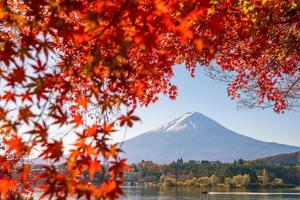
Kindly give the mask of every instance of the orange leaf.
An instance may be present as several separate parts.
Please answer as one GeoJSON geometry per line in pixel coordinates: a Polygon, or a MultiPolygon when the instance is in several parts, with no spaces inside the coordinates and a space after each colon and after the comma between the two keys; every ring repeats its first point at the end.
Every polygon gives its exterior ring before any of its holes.
{"type": "Polygon", "coordinates": [[[87,137],[92,137],[96,135],[98,130],[98,125],[94,124],[92,127],[88,127],[86,131],[87,133],[87,137]]]}
{"type": "Polygon", "coordinates": [[[4,179],[0,179],[0,197],[6,198],[5,197],[9,190],[15,191],[17,189],[17,185],[15,181],[13,180],[4,179]]]}
{"type": "Polygon", "coordinates": [[[105,133],[103,134],[108,134],[115,131],[113,128],[114,128],[114,123],[109,124],[108,125],[105,121],[101,127],[100,132],[105,133]]]}
{"type": "Polygon", "coordinates": [[[86,97],[79,97],[77,100],[78,104],[82,106],[86,111],[88,107],[88,103],[90,102],[90,99],[86,97]]]}
{"type": "Polygon", "coordinates": [[[100,165],[100,161],[96,160],[91,160],[90,163],[89,170],[89,174],[92,181],[94,177],[94,174],[97,172],[101,172],[102,170],[100,165]]]}
{"type": "Polygon", "coordinates": [[[122,159],[118,162],[112,162],[112,167],[111,165],[110,171],[112,172],[112,176],[114,179],[118,177],[120,177],[122,181],[123,177],[124,171],[128,171],[132,169],[131,168],[130,166],[126,164],[126,159],[122,159]]]}
{"type": "Polygon", "coordinates": [[[117,158],[118,153],[122,151],[120,150],[122,149],[118,148],[116,144],[115,144],[111,145],[111,146],[109,150],[105,152],[105,157],[108,158],[111,156],[114,158],[117,158]]]}
{"type": "Polygon", "coordinates": [[[22,151],[25,149],[24,142],[23,144],[22,139],[15,134],[13,134],[11,139],[7,140],[5,138],[4,143],[8,145],[8,149],[7,151],[8,153],[15,152],[18,157],[21,157],[24,152],[22,151]]]}
{"type": "Polygon", "coordinates": [[[83,124],[83,119],[82,115],[78,114],[74,114],[73,116],[72,114],[73,120],[69,123],[75,123],[75,128],[83,124]]]}
{"type": "Polygon", "coordinates": [[[115,181],[107,180],[109,181],[107,181],[101,185],[101,189],[102,189],[104,193],[109,193],[113,191],[115,188],[116,190],[117,185],[115,181]]]}

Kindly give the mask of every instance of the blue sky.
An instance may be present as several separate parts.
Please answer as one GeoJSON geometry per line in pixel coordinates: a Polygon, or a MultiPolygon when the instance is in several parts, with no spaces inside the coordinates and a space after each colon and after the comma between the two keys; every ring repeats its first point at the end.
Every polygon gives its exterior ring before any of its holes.
{"type": "MultiPolygon", "coordinates": [[[[130,138],[152,129],[181,115],[186,112],[197,111],[217,121],[224,126],[232,130],[241,134],[265,141],[283,143],[293,145],[300,146],[300,112],[287,111],[283,114],[277,114],[271,110],[238,110],[235,102],[231,100],[227,95],[226,85],[211,79],[205,76],[202,70],[197,71],[195,78],[191,78],[188,71],[181,67],[176,67],[173,82],[177,86],[179,91],[177,99],[173,101],[162,95],[156,104],[151,105],[147,108],[137,109],[136,114],[143,120],[135,124],[135,126],[127,131],[125,138],[130,138]]],[[[118,141],[123,139],[123,133],[115,135],[114,139],[118,141]]]]}

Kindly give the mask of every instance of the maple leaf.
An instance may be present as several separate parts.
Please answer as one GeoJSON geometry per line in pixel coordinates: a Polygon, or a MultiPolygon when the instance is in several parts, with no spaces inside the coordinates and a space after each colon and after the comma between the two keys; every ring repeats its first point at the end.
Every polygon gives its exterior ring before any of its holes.
{"type": "Polygon", "coordinates": [[[5,91],[3,97],[2,95],[2,99],[6,101],[7,102],[11,101],[14,102],[16,101],[16,94],[12,92],[8,91],[5,91]]]}
{"type": "Polygon", "coordinates": [[[132,127],[133,123],[133,121],[137,121],[141,119],[140,118],[136,116],[132,115],[134,111],[134,110],[131,111],[126,114],[128,115],[123,115],[117,119],[120,121],[120,125],[121,127],[125,125],[125,124],[130,127],[132,127]]]}
{"type": "Polygon", "coordinates": [[[62,141],[58,141],[54,140],[50,143],[48,143],[46,149],[38,156],[41,157],[42,157],[46,159],[51,159],[55,162],[59,161],[63,154],[63,145],[62,141]]]}
{"type": "Polygon", "coordinates": [[[67,116],[68,116],[66,112],[63,112],[62,108],[61,108],[57,106],[55,107],[50,108],[51,111],[49,115],[54,119],[54,122],[51,124],[59,124],[60,128],[61,127],[65,124],[67,123],[67,116]]]}
{"type": "Polygon", "coordinates": [[[34,126],[35,124],[34,129],[33,129],[25,133],[32,135],[30,136],[34,136],[33,137],[34,142],[41,142],[45,143],[47,140],[48,132],[48,128],[45,121],[42,121],[42,123],[38,123],[36,122],[35,121],[34,126]]]}
{"type": "Polygon", "coordinates": [[[112,165],[109,170],[112,172],[112,176],[115,180],[118,177],[120,177],[122,181],[123,177],[124,171],[128,171],[132,168],[130,166],[126,164],[126,159],[122,159],[119,161],[112,162],[111,161],[112,165]]]}
{"type": "Polygon", "coordinates": [[[86,133],[87,131],[86,135],[87,133],[87,137],[92,137],[96,135],[98,131],[99,126],[96,124],[95,124],[92,126],[87,128],[86,133]]]}
{"type": "Polygon", "coordinates": [[[35,71],[35,73],[37,73],[44,72],[46,68],[46,63],[47,65],[46,61],[43,65],[40,59],[37,59],[37,61],[35,65],[31,64],[33,65],[31,65],[32,67],[35,71]]]}
{"type": "Polygon", "coordinates": [[[89,166],[89,170],[87,171],[89,171],[89,175],[92,181],[94,178],[94,174],[97,172],[101,172],[102,170],[101,166],[100,165],[100,161],[98,160],[90,160],[89,166]]]}
{"type": "Polygon", "coordinates": [[[34,117],[34,116],[30,108],[31,107],[26,106],[28,107],[24,107],[19,109],[18,120],[22,120],[26,122],[27,124],[29,123],[29,119],[32,117],[34,117]]]}
{"type": "Polygon", "coordinates": [[[107,124],[109,123],[104,122],[101,127],[100,129],[100,133],[101,132],[105,134],[109,134],[116,131],[114,128],[115,124],[113,123],[107,124]]]}
{"type": "Polygon", "coordinates": [[[6,116],[8,113],[5,109],[0,107],[0,120],[5,120],[6,116]]]}
{"type": "Polygon", "coordinates": [[[8,146],[8,150],[7,151],[8,153],[15,152],[18,157],[21,157],[23,155],[25,148],[26,150],[25,145],[22,141],[22,140],[17,134],[13,134],[10,139],[4,139],[4,143],[8,146]]]}
{"type": "Polygon", "coordinates": [[[20,95],[21,97],[22,102],[25,102],[26,100],[30,102],[33,102],[32,97],[33,94],[28,91],[20,95]]]}
{"type": "Polygon", "coordinates": [[[113,144],[113,146],[112,144],[105,153],[105,157],[108,158],[111,156],[116,159],[118,155],[119,152],[121,152],[121,149],[117,147],[117,144],[113,144]]]}
{"type": "Polygon", "coordinates": [[[77,100],[78,104],[82,106],[85,110],[87,110],[89,102],[90,102],[90,99],[86,97],[79,97],[77,100]]]}
{"type": "MultiPolygon", "coordinates": [[[[15,49],[14,51],[14,46],[13,42],[9,41],[5,41],[4,44],[1,44],[2,48],[1,46],[0,56],[0,60],[4,62],[7,65],[9,65],[10,61],[12,61],[12,55],[13,57],[16,53],[15,49]]],[[[11,82],[12,86],[14,86],[14,84],[15,83],[11,82]]]]}
{"type": "Polygon", "coordinates": [[[0,179],[0,197],[6,198],[5,197],[6,195],[10,190],[15,191],[17,189],[17,185],[16,181],[12,180],[4,179],[0,179]]]}
{"type": "Polygon", "coordinates": [[[123,193],[119,186],[120,184],[120,182],[119,181],[109,180],[107,181],[101,185],[100,189],[100,193],[102,197],[103,196],[109,199],[116,199],[118,196],[123,194],[123,193]]]}
{"type": "Polygon", "coordinates": [[[25,81],[25,72],[24,68],[20,67],[16,67],[18,68],[15,68],[10,76],[10,82],[9,84],[13,86],[15,85],[15,82],[19,83],[23,83],[21,82],[25,81]]]}
{"type": "Polygon", "coordinates": [[[70,122],[70,123],[74,123],[75,124],[75,128],[78,127],[83,124],[83,119],[82,115],[78,114],[73,114],[72,116],[73,120],[71,121],[70,122]]]}

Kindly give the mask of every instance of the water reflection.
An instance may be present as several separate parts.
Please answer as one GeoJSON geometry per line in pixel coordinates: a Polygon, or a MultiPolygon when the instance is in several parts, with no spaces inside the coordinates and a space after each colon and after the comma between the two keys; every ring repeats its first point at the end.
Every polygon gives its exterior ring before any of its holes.
{"type": "Polygon", "coordinates": [[[198,188],[185,187],[163,188],[154,187],[142,188],[133,188],[127,187],[129,188],[124,188],[124,192],[126,193],[126,197],[121,198],[124,200],[157,200],[218,200],[293,200],[297,199],[300,200],[300,194],[298,191],[288,190],[248,190],[243,189],[237,190],[218,190],[210,191],[209,195],[202,194],[202,190],[198,188]]]}

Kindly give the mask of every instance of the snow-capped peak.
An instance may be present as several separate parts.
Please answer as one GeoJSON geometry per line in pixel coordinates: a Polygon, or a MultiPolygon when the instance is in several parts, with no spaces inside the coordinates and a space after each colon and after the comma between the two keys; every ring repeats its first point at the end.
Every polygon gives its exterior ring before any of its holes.
{"type": "Polygon", "coordinates": [[[167,163],[182,158],[185,160],[218,160],[222,162],[231,162],[240,158],[248,160],[264,157],[271,155],[300,151],[300,147],[291,146],[265,142],[254,139],[237,133],[230,130],[213,120],[197,112],[190,113],[186,113],[170,122],[163,125],[157,129],[137,136],[124,142],[123,150],[126,152],[126,156],[131,163],[139,162],[142,160],[151,160],[160,163],[167,163]]]}
{"type": "Polygon", "coordinates": [[[216,127],[221,126],[220,124],[198,112],[188,112],[177,118],[151,131],[168,132],[175,132],[183,130],[191,131],[193,130],[197,130],[205,128],[212,128],[216,127]]]}

